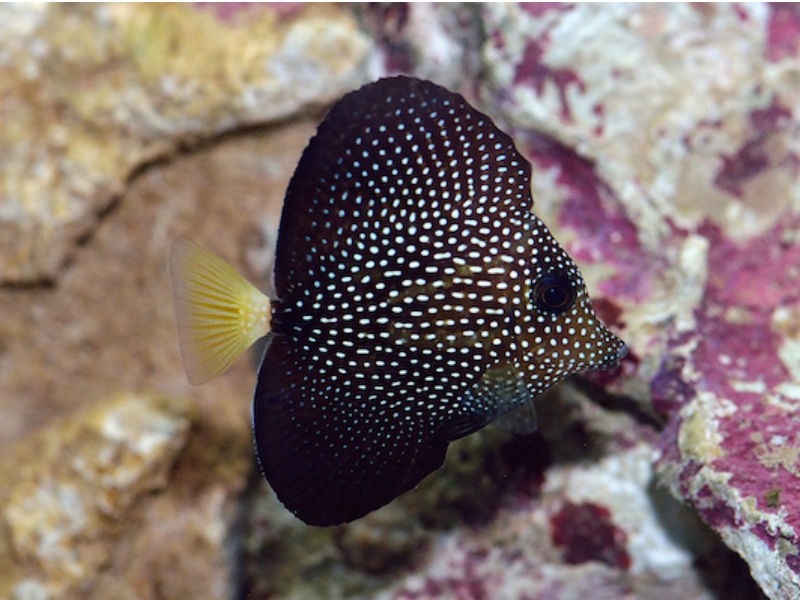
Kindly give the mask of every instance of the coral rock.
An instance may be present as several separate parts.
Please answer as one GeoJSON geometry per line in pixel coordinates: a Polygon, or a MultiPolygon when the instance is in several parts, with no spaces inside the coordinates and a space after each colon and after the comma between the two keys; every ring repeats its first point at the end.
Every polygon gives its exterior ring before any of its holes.
{"type": "Polygon", "coordinates": [[[0,596],[22,598],[33,597],[36,589],[46,598],[55,597],[79,584],[86,584],[110,558],[114,544],[132,507],[146,495],[165,486],[170,468],[188,438],[189,422],[186,403],[139,395],[123,395],[86,413],[57,424],[20,444],[2,465],[5,486],[2,515],[8,537],[0,543],[4,556],[13,551],[16,568],[2,578],[0,596]]]}
{"type": "Polygon", "coordinates": [[[76,241],[93,230],[97,218],[125,188],[127,180],[139,167],[193,140],[211,137],[238,127],[282,119],[308,105],[332,100],[366,80],[362,68],[370,45],[349,11],[338,7],[302,7],[290,12],[270,6],[220,9],[186,4],[167,7],[100,3],[92,6],[11,6],[0,8],[0,94],[3,98],[3,126],[0,130],[0,255],[0,282],[26,283],[53,279],[76,241]]]}
{"type": "Polygon", "coordinates": [[[547,193],[539,194],[541,210],[551,211],[569,250],[585,267],[591,287],[613,299],[631,349],[625,381],[611,382],[611,387],[652,403],[668,418],[657,448],[659,478],[680,498],[690,502],[726,543],[744,557],[765,593],[774,600],[800,597],[800,522],[795,508],[800,502],[800,426],[794,417],[800,400],[797,315],[800,304],[800,161],[798,96],[800,22],[794,8],[759,5],[548,6],[531,9],[499,4],[487,10],[490,38],[484,53],[491,76],[487,96],[497,101],[528,143],[547,193]]]}

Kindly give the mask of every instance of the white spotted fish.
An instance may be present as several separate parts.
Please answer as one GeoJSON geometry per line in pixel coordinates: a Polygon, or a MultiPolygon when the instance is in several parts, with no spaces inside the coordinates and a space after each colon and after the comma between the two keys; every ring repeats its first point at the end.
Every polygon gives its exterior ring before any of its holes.
{"type": "Polygon", "coordinates": [[[326,526],[354,520],[386,504],[442,465],[448,444],[500,418],[513,421],[517,415],[532,414],[532,399],[563,378],[580,370],[616,367],[627,347],[596,318],[578,268],[532,211],[531,167],[508,136],[460,96],[430,82],[404,77],[378,80],[344,96],[327,115],[303,154],[287,190],[280,224],[274,271],[276,297],[268,299],[213,255],[188,241],[177,239],[171,257],[182,353],[191,383],[199,384],[224,370],[248,345],[269,332],[269,343],[261,361],[253,406],[254,441],[263,474],[285,506],[307,524],[326,526]]]}

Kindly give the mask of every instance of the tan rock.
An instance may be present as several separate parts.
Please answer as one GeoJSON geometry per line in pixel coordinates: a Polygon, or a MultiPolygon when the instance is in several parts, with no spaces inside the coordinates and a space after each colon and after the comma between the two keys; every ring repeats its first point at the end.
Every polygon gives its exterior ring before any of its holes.
{"type": "Polygon", "coordinates": [[[176,457],[187,441],[190,422],[186,401],[141,395],[124,394],[44,430],[17,445],[0,465],[1,479],[8,484],[2,495],[2,518],[6,535],[0,541],[0,597],[56,597],[79,584],[85,585],[110,561],[116,539],[131,527],[129,519],[132,510],[145,496],[164,487],[176,457]]]}
{"type": "Polygon", "coordinates": [[[75,241],[93,230],[97,215],[120,195],[136,169],[186,143],[246,125],[281,120],[307,105],[329,102],[364,81],[362,66],[370,46],[349,9],[336,6],[310,6],[282,14],[269,7],[233,10],[211,9],[190,5],[155,6],[131,4],[0,7],[0,51],[0,149],[0,282],[31,282],[53,279],[75,241]]]}

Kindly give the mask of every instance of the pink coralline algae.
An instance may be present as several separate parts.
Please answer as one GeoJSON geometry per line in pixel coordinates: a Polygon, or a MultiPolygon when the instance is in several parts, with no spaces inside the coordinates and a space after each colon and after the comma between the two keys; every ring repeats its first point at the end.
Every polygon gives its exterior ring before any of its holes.
{"type": "Polygon", "coordinates": [[[573,71],[563,68],[551,68],[542,60],[543,50],[541,43],[537,41],[530,41],[526,47],[523,60],[515,73],[514,84],[532,86],[538,94],[542,94],[545,88],[545,84],[549,82],[555,85],[558,91],[561,104],[560,117],[566,121],[571,121],[572,117],[567,92],[569,86],[573,86],[579,92],[584,91],[585,85],[573,71]]]}
{"type": "Polygon", "coordinates": [[[551,519],[553,531],[552,536],[554,545],[562,549],[564,561],[570,564],[577,564],[590,561],[598,561],[617,568],[626,569],[630,568],[631,560],[626,550],[627,534],[612,522],[610,511],[605,507],[590,503],[574,504],[567,501],[551,519]]]}
{"type": "MultiPolygon", "coordinates": [[[[708,241],[708,279],[701,302],[694,312],[695,327],[676,336],[670,343],[675,359],[673,368],[658,372],[652,380],[654,399],[673,419],[663,433],[662,467],[667,474],[677,464],[682,494],[692,502],[705,521],[747,558],[756,574],[765,572],[762,561],[769,564],[765,588],[773,598],[797,597],[773,590],[770,583],[776,577],[797,587],[797,550],[800,546],[800,516],[794,508],[800,498],[800,429],[794,415],[797,399],[796,359],[793,348],[798,331],[792,324],[800,306],[800,217],[790,213],[763,234],[739,241],[716,225],[705,223],[695,231],[708,241]]],[[[714,180],[735,198],[740,196],[740,183],[771,166],[760,148],[777,121],[768,118],[755,141],[747,142],[729,163],[725,158],[722,174],[714,180]]],[[[780,120],[788,118],[781,110],[780,120]]]]}
{"type": "MultiPolygon", "coordinates": [[[[776,158],[770,155],[775,152],[770,147],[770,143],[774,138],[774,134],[779,133],[793,126],[798,127],[791,121],[791,111],[774,100],[768,108],[754,110],[750,115],[750,124],[754,134],[732,155],[722,157],[722,165],[715,178],[715,184],[733,196],[741,198],[743,194],[742,187],[743,183],[766,170],[776,162],[776,158]]],[[[789,152],[777,158],[778,163],[783,162],[797,169],[800,159],[795,153],[789,152]]]]}
{"type": "MultiPolygon", "coordinates": [[[[697,512],[750,566],[752,575],[770,599],[800,598],[800,513],[800,362],[800,118],[796,80],[800,74],[800,10],[796,4],[740,4],[709,6],[687,5],[599,8],[572,4],[543,10],[496,8],[497,29],[488,28],[487,55],[503,66],[490,69],[489,96],[504,109],[540,176],[551,181],[550,193],[556,197],[557,234],[595,280],[589,282],[629,342],[631,352],[622,376],[606,382],[608,389],[638,394],[665,419],[654,458],[659,480],[697,512]]],[[[582,546],[564,541],[571,553],[582,546]]],[[[618,563],[597,551],[607,564],[618,563]]],[[[625,549],[610,542],[599,547],[625,549]]]]}
{"type": "Polygon", "coordinates": [[[788,3],[784,4],[775,4],[771,6],[766,49],[766,58],[770,61],[776,62],[785,59],[797,58],[798,53],[800,53],[800,36],[798,32],[800,28],[800,6],[796,3],[788,3]]]}
{"type": "Polygon", "coordinates": [[[304,3],[298,3],[276,2],[263,5],[258,3],[244,2],[232,2],[228,3],[208,2],[195,3],[195,5],[198,9],[211,13],[221,22],[233,24],[245,20],[262,11],[269,11],[280,19],[285,18],[293,17],[299,14],[303,9],[304,3]]]}

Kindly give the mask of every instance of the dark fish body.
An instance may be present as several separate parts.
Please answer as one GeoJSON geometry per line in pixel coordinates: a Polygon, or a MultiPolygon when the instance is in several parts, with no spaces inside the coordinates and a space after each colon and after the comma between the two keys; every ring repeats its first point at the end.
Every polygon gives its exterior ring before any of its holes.
{"type": "Polygon", "coordinates": [[[532,399],[566,376],[580,370],[615,366],[624,353],[624,344],[601,325],[594,314],[578,268],[534,213],[530,187],[531,168],[505,133],[458,95],[427,81],[398,77],[378,81],[347,95],[332,108],[302,156],[288,188],[280,224],[275,267],[276,298],[271,303],[271,341],[260,364],[253,408],[255,440],[262,471],[282,502],[308,524],[327,525],[353,520],[396,498],[442,464],[449,443],[514,410],[529,410],[532,399]]]}

